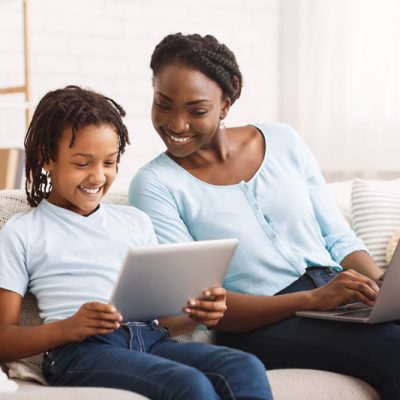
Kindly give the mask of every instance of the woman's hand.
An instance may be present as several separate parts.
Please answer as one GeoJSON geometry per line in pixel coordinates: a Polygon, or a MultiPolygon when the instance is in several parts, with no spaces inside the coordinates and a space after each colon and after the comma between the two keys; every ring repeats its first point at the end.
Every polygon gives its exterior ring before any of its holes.
{"type": "Polygon", "coordinates": [[[108,334],[119,328],[122,317],[115,308],[114,306],[98,302],[89,302],[82,305],[78,311],[72,316],[62,321],[63,330],[69,337],[69,342],[80,342],[89,336],[100,334],[108,334]]]}
{"type": "Polygon", "coordinates": [[[216,325],[223,316],[227,308],[226,303],[226,292],[224,288],[220,287],[216,287],[205,290],[203,298],[195,300],[189,300],[186,307],[182,310],[187,314],[195,321],[208,327],[212,327],[216,325]]]}
{"type": "Polygon", "coordinates": [[[355,301],[364,303],[370,306],[374,304],[379,288],[375,281],[351,269],[347,269],[339,274],[327,284],[319,288],[312,290],[314,309],[319,310],[331,310],[336,308],[339,306],[350,303],[355,301]]]}

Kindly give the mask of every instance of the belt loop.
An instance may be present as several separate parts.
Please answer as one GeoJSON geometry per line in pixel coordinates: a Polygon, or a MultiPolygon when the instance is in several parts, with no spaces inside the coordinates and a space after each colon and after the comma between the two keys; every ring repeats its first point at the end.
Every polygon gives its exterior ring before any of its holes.
{"type": "Polygon", "coordinates": [[[150,320],[150,325],[152,329],[158,329],[159,323],[160,322],[156,319],[155,319],[151,321],[150,320]]]}

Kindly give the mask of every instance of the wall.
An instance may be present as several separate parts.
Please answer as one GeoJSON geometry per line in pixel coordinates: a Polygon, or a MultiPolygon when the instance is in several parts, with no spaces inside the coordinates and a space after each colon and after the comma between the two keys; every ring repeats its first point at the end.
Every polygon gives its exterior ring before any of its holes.
{"type": "MultiPolygon", "coordinates": [[[[203,34],[210,33],[216,36],[235,52],[245,80],[242,97],[233,107],[227,121],[227,126],[243,123],[279,120],[279,23],[280,11],[279,0],[253,0],[244,7],[242,0],[204,0],[200,3],[192,1],[174,0],[30,0],[31,41],[32,92],[34,106],[47,91],[70,84],[75,84],[89,87],[108,95],[123,105],[127,112],[126,123],[131,135],[132,143],[122,160],[119,174],[113,189],[124,191],[137,168],[155,156],[165,148],[152,129],[149,115],[152,95],[149,61],[153,48],[166,34],[181,31],[187,33],[197,32],[203,34]]],[[[22,8],[20,0],[0,0],[0,87],[22,84],[23,74],[22,43],[22,8]]],[[[25,129],[21,95],[0,96],[0,147],[22,146],[25,129]]]]}

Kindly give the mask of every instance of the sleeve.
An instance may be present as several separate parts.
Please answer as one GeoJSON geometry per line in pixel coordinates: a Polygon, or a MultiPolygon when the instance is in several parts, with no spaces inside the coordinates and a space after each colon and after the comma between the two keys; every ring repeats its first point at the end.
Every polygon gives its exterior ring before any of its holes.
{"type": "Polygon", "coordinates": [[[0,231],[0,288],[1,288],[15,292],[19,294],[23,297],[27,289],[29,278],[26,266],[26,246],[22,237],[18,233],[17,229],[13,229],[13,225],[10,220],[0,231]]]}
{"type": "Polygon", "coordinates": [[[311,151],[305,142],[298,133],[294,131],[295,137],[299,149],[300,161],[303,167],[310,197],[316,218],[325,241],[326,248],[330,253],[334,261],[340,264],[346,256],[355,251],[368,251],[362,240],[357,237],[340,211],[327,186],[317,162],[311,151]]]}
{"type": "Polygon", "coordinates": [[[157,177],[155,171],[148,168],[144,167],[135,175],[130,184],[129,189],[128,200],[129,204],[134,206],[143,211],[151,218],[159,243],[183,242],[194,241],[181,217],[177,205],[168,189],[157,177]]]}

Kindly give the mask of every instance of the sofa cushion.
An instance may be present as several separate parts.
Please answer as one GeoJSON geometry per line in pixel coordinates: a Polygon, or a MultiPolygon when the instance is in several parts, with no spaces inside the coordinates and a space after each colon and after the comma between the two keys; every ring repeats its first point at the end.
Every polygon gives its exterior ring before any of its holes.
{"type": "Polygon", "coordinates": [[[372,181],[357,179],[353,181],[352,198],[352,210],[353,228],[358,236],[363,240],[379,267],[386,268],[387,264],[386,259],[386,251],[389,240],[396,231],[400,230],[400,179],[388,181],[372,181]]]}

